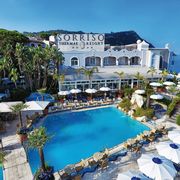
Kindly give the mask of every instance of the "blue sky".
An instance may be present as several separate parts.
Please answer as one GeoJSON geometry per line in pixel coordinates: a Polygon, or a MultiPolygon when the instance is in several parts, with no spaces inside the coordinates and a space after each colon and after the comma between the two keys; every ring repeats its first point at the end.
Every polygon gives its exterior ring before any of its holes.
{"type": "Polygon", "coordinates": [[[157,47],[164,47],[164,43],[169,43],[172,50],[180,54],[180,0],[108,0],[0,0],[0,28],[4,28],[13,30],[17,30],[21,32],[26,31],[36,31],[56,29],[73,30],[81,30],[87,32],[113,32],[130,30],[134,30],[142,37],[153,43],[157,47]]]}

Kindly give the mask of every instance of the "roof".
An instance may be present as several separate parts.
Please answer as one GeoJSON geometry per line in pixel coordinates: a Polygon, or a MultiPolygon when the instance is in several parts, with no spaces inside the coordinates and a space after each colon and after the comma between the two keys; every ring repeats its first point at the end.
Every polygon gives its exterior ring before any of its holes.
{"type": "MultiPolygon", "coordinates": [[[[93,74],[92,80],[96,80],[111,79],[115,79],[113,80],[119,79],[118,75],[113,72],[119,72],[123,71],[125,74],[124,78],[131,78],[138,72],[140,72],[140,74],[146,77],[149,77],[150,79],[151,75],[146,73],[150,69],[147,67],[143,67],[137,66],[139,67],[129,66],[126,66],[122,67],[102,67],[104,68],[98,67],[99,72],[93,74]]],[[[88,80],[84,74],[82,72],[79,76],[76,72],[75,69],[71,67],[63,66],[65,68],[63,68],[64,70],[61,69],[61,73],[63,70],[66,74],[65,79],[65,81],[75,81],[88,80]]],[[[161,71],[157,71],[157,74],[154,75],[154,77],[160,77],[159,72],[161,71]]]]}
{"type": "Polygon", "coordinates": [[[50,102],[48,101],[28,101],[30,102],[26,102],[25,105],[29,106],[23,110],[26,111],[28,111],[33,110],[31,111],[38,110],[43,110],[48,106],[50,102]]]}
{"type": "Polygon", "coordinates": [[[12,112],[11,107],[18,104],[22,103],[22,101],[16,101],[14,102],[1,102],[0,105],[0,112],[12,112]]]}

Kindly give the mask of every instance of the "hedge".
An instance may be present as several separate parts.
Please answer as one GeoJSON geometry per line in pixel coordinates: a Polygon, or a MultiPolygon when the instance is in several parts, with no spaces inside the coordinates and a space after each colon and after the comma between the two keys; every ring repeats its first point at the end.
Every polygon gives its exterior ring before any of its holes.
{"type": "Polygon", "coordinates": [[[180,103],[180,97],[176,97],[178,98],[174,98],[168,107],[167,111],[167,115],[171,116],[172,115],[177,104],[180,103]]]}
{"type": "Polygon", "coordinates": [[[133,115],[136,117],[140,117],[145,116],[148,118],[152,118],[154,115],[154,110],[150,108],[146,108],[146,109],[138,107],[135,111],[133,115]]]}
{"type": "Polygon", "coordinates": [[[176,120],[177,125],[179,125],[180,127],[180,115],[177,115],[176,120]]]}

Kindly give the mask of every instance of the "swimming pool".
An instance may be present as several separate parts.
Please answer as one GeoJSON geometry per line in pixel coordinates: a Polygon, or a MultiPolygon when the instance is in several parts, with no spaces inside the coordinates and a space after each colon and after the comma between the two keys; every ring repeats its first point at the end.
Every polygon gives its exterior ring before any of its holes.
{"type": "Polygon", "coordinates": [[[3,173],[1,165],[0,166],[0,180],[3,180],[3,173]]]}
{"type": "MultiPolygon", "coordinates": [[[[56,171],[61,169],[67,165],[79,162],[83,158],[91,157],[95,152],[100,151],[106,148],[110,148],[123,142],[129,138],[134,137],[145,130],[149,130],[149,128],[142,124],[125,115],[125,114],[114,107],[108,107],[78,112],[69,112],[52,114],[46,117],[43,124],[47,129],[48,133],[54,135],[52,139],[47,144],[44,149],[45,157],[46,162],[50,165],[53,165],[56,171]]],[[[30,164],[33,174],[39,165],[39,157],[37,151],[31,150],[28,152],[30,164]]]]}

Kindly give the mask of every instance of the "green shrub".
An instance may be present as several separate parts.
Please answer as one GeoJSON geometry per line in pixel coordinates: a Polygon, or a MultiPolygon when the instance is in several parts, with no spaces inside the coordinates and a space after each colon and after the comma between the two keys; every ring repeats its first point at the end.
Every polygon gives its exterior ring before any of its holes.
{"type": "Polygon", "coordinates": [[[179,125],[180,127],[180,115],[177,115],[176,120],[177,125],[179,125]]]}
{"type": "Polygon", "coordinates": [[[176,99],[175,97],[169,105],[167,111],[167,115],[171,116],[172,115],[177,104],[180,103],[180,97],[177,97],[176,99]]]}
{"type": "Polygon", "coordinates": [[[168,98],[164,98],[161,100],[155,100],[158,102],[163,104],[167,106],[169,106],[172,101],[173,100],[166,99],[168,98]]]}
{"type": "Polygon", "coordinates": [[[138,107],[135,111],[133,115],[136,117],[147,116],[145,117],[152,118],[154,115],[154,110],[150,108],[146,108],[146,109],[138,107]]]}
{"type": "Polygon", "coordinates": [[[128,98],[124,98],[119,104],[118,106],[125,110],[127,113],[129,111],[131,107],[131,103],[129,99],[128,98]]]}

